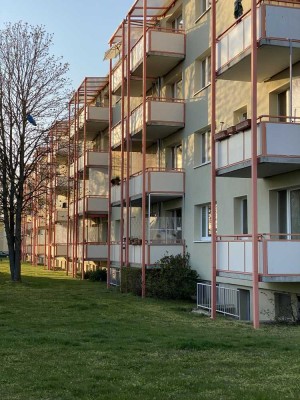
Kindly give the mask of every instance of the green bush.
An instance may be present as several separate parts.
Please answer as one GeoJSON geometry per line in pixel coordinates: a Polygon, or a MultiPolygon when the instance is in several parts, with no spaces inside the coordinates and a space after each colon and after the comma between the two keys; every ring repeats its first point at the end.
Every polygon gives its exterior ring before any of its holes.
{"type": "Polygon", "coordinates": [[[131,292],[136,295],[141,296],[142,278],[142,271],[140,268],[128,267],[123,267],[121,270],[121,291],[124,292],[131,292]]]}
{"type": "Polygon", "coordinates": [[[175,256],[171,255],[167,255],[157,262],[157,269],[148,270],[146,276],[147,296],[165,299],[189,299],[196,294],[196,284],[198,279],[198,275],[196,271],[191,269],[190,262],[190,256],[188,252],[184,255],[179,254],[175,256]]]}
{"type": "MultiPolygon", "coordinates": [[[[196,271],[191,269],[190,264],[190,256],[188,253],[184,255],[167,255],[157,262],[156,268],[146,270],[146,296],[164,299],[189,299],[196,294],[196,284],[198,279],[198,275],[196,271]]],[[[142,279],[142,269],[130,267],[121,269],[121,292],[131,292],[136,295],[141,295],[142,279]]]]}
{"type": "Polygon", "coordinates": [[[106,281],[107,279],[107,273],[106,269],[97,269],[95,270],[89,270],[84,273],[84,279],[87,279],[94,282],[97,281],[106,281]]]}

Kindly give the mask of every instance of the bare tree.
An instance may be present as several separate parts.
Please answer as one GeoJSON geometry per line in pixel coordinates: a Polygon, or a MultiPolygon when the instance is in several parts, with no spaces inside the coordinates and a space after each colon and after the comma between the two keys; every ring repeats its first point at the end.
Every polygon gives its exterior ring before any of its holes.
{"type": "Polygon", "coordinates": [[[48,143],[48,136],[49,128],[53,122],[61,116],[65,109],[66,100],[69,96],[69,83],[66,77],[68,69],[68,64],[63,63],[61,58],[57,58],[50,54],[50,49],[52,45],[52,35],[48,34],[42,26],[34,27],[22,22],[7,24],[4,29],[0,30],[0,187],[0,205],[8,244],[11,279],[15,281],[21,281],[21,229],[22,213],[31,196],[43,183],[45,176],[34,180],[30,178],[37,169],[37,165],[44,159],[49,148],[48,143]],[[25,194],[24,188],[27,181],[31,191],[25,194]]]}

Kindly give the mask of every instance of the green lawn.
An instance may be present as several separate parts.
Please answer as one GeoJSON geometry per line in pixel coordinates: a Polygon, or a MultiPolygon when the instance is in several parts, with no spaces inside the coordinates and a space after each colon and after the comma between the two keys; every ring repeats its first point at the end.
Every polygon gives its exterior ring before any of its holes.
{"type": "Polygon", "coordinates": [[[60,272],[48,272],[25,265],[23,269],[23,284],[13,284],[9,281],[8,266],[3,261],[0,265],[0,400],[22,399],[27,400],[119,399],[138,400],[191,399],[300,399],[300,326],[265,326],[257,332],[249,325],[220,318],[215,322],[206,317],[190,312],[194,304],[148,299],[144,300],[128,295],[120,294],[116,289],[108,290],[104,284],[84,282],[67,278],[60,272]]]}

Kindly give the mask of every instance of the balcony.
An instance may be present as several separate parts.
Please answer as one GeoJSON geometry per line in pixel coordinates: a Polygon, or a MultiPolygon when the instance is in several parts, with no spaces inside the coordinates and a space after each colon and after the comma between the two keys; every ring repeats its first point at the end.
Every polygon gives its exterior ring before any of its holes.
{"type": "MultiPolygon", "coordinates": [[[[172,255],[175,256],[179,254],[183,254],[184,249],[182,244],[162,244],[155,243],[151,244],[146,244],[146,258],[145,262],[147,266],[153,266],[162,258],[167,255],[170,256],[172,255]]],[[[129,261],[131,265],[142,265],[142,245],[129,245],[129,261]]]]}
{"type": "MultiPolygon", "coordinates": [[[[117,150],[115,149],[119,149],[121,145],[122,131],[122,123],[121,121],[112,127],[111,134],[111,148],[117,150]]],[[[124,119],[123,122],[123,137],[125,140],[126,136],[126,119],[124,119]]]]}
{"type": "Polygon", "coordinates": [[[68,218],[68,213],[67,209],[62,209],[64,210],[56,210],[53,215],[55,223],[56,222],[67,222],[68,218]]]}
{"type": "Polygon", "coordinates": [[[57,190],[66,191],[68,188],[68,181],[67,176],[63,175],[57,175],[55,179],[54,180],[54,186],[57,190]]]}
{"type": "Polygon", "coordinates": [[[83,155],[79,158],[78,163],[78,169],[79,171],[83,170],[84,166],[84,160],[85,162],[85,166],[89,168],[103,166],[108,166],[108,152],[101,152],[88,150],[87,152],[86,150],[86,156],[83,155]]]}
{"type": "Polygon", "coordinates": [[[45,253],[45,246],[46,248],[45,244],[39,244],[35,246],[35,251],[37,255],[44,255],[45,253]]]}
{"type": "MultiPolygon", "coordinates": [[[[300,282],[300,266],[299,262],[300,252],[300,234],[289,235],[275,234],[264,234],[259,236],[259,268],[260,280],[264,282],[300,282]]],[[[231,274],[238,274],[241,279],[251,279],[252,271],[252,246],[251,237],[247,235],[239,235],[229,236],[218,236],[217,247],[217,268],[219,275],[228,276],[231,274]]]]}
{"type": "MultiPolygon", "coordinates": [[[[182,244],[153,244],[146,244],[146,257],[145,262],[147,266],[152,266],[156,264],[156,262],[166,255],[166,254],[171,255],[183,254],[184,249],[182,244]]],[[[129,245],[129,261],[131,265],[141,266],[142,262],[142,245],[129,245]]],[[[121,243],[113,243],[110,247],[110,258],[112,263],[116,265],[120,264],[120,259],[121,243]]]]}
{"type": "Polygon", "coordinates": [[[108,213],[108,198],[105,196],[87,196],[83,199],[78,200],[78,214],[83,214],[83,210],[84,202],[85,200],[85,212],[86,214],[97,215],[107,215],[108,213]]]}
{"type": "MultiPolygon", "coordinates": [[[[258,146],[257,150],[258,162],[258,178],[264,178],[296,170],[300,168],[300,123],[300,119],[296,119],[299,123],[291,122],[269,122],[273,119],[279,121],[279,117],[270,117],[262,116],[258,118],[257,131],[257,140],[258,146]],[[269,121],[263,121],[266,117],[269,121]]],[[[251,127],[248,126],[245,130],[239,131],[216,142],[217,164],[217,176],[223,176],[247,178],[251,177],[251,127]]]]}
{"type": "MultiPolygon", "coordinates": [[[[147,98],[146,103],[146,117],[147,135],[146,139],[148,144],[151,144],[159,139],[162,139],[177,131],[185,126],[185,105],[183,101],[184,100],[155,98],[147,98]]],[[[130,118],[130,133],[134,140],[140,141],[142,140],[143,118],[143,106],[142,104],[132,111],[130,118]]]]}
{"type": "MultiPolygon", "coordinates": [[[[145,191],[150,194],[153,201],[158,195],[161,201],[167,200],[176,197],[182,196],[185,191],[185,174],[183,170],[165,170],[157,168],[150,168],[145,171],[145,177],[146,181],[145,186],[145,191]]],[[[129,187],[129,195],[132,200],[141,200],[143,190],[143,180],[142,171],[130,176],[129,187]]],[[[120,203],[121,185],[112,186],[111,195],[111,203],[120,203]]],[[[126,189],[124,185],[124,195],[126,189]]]]}
{"type": "MultiPolygon", "coordinates": [[[[180,196],[184,194],[185,190],[185,174],[183,170],[164,170],[152,168],[146,169],[145,176],[146,181],[145,183],[146,193],[150,193],[153,195],[157,194],[162,196],[160,201],[163,201],[163,198],[169,199],[175,196],[180,196]]],[[[142,171],[136,174],[131,176],[129,184],[129,194],[131,198],[137,198],[141,197],[143,192],[142,180],[142,171]]]]}
{"type": "MultiPolygon", "coordinates": [[[[264,1],[260,1],[257,10],[257,37],[258,49],[257,66],[258,82],[264,81],[289,67],[289,47],[291,43],[293,47],[293,63],[300,61],[300,4],[290,1],[284,0],[280,2],[271,0],[265,5],[264,1]]],[[[217,74],[219,78],[227,80],[244,81],[251,81],[251,18],[250,11],[241,17],[237,22],[220,35],[217,41],[217,74]]]]}
{"type": "Polygon", "coordinates": [[[63,243],[61,244],[55,244],[55,252],[54,256],[57,257],[67,257],[67,244],[63,243]]]}
{"type": "MultiPolygon", "coordinates": [[[[155,78],[163,76],[173,69],[176,65],[184,59],[186,51],[185,44],[185,33],[181,31],[163,30],[155,28],[148,28],[146,35],[146,50],[147,76],[155,78]]],[[[144,41],[142,36],[131,50],[131,61],[130,65],[132,74],[139,77],[143,77],[143,67],[144,41]]]]}
{"type": "Polygon", "coordinates": [[[99,260],[107,260],[108,254],[108,248],[107,243],[86,243],[83,245],[79,244],[78,247],[78,258],[80,259],[84,258],[84,260],[98,261],[99,260]],[[82,257],[82,253],[84,250],[84,257],[82,257]]]}
{"type": "MultiPolygon", "coordinates": [[[[86,138],[89,139],[94,137],[96,133],[107,128],[109,125],[109,107],[90,106],[86,106],[86,113],[83,108],[79,111],[79,115],[78,120],[76,127],[79,134],[83,135],[85,123],[86,125],[86,138]]],[[[70,128],[70,137],[73,137],[75,133],[75,121],[73,121],[70,128]]]]}
{"type": "MultiPolygon", "coordinates": [[[[111,80],[112,78],[112,90],[113,94],[118,95],[122,94],[121,93],[122,79],[122,64],[121,59],[114,67],[112,71],[111,80]]],[[[126,74],[127,70],[126,65],[127,63],[125,58],[124,63],[124,76],[126,79],[126,74]]]]}

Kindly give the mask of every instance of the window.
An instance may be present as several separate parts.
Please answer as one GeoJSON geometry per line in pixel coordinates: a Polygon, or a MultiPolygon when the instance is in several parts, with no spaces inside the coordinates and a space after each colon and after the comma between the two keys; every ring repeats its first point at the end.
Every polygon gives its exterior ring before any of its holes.
{"type": "Polygon", "coordinates": [[[180,30],[184,29],[184,23],[182,14],[180,15],[172,21],[172,29],[175,30],[180,30]]]}
{"type": "Polygon", "coordinates": [[[172,168],[174,169],[178,169],[182,168],[182,145],[180,144],[181,145],[177,145],[173,147],[172,148],[172,168]]]}
{"type": "Polygon", "coordinates": [[[200,219],[201,217],[200,226],[201,231],[200,234],[200,239],[203,240],[210,240],[211,238],[211,206],[212,205],[208,204],[206,205],[202,205],[200,209],[200,219]]]}
{"type": "Polygon", "coordinates": [[[201,61],[201,70],[200,72],[201,76],[200,80],[201,84],[201,88],[203,88],[207,86],[210,82],[211,74],[211,57],[209,56],[207,57],[201,61]]]}
{"type": "Polygon", "coordinates": [[[182,79],[180,79],[180,80],[174,83],[172,87],[172,98],[177,99],[181,99],[183,98],[182,93],[182,79]]]}
{"type": "MultiPolygon", "coordinates": [[[[290,91],[289,89],[277,94],[278,95],[278,115],[281,116],[287,116],[289,113],[289,105],[290,95],[290,91]]],[[[282,122],[286,122],[288,120],[285,118],[280,118],[281,123],[282,122]]]]}
{"type": "Polygon", "coordinates": [[[248,234],[248,204],[247,197],[237,197],[239,198],[234,198],[234,232],[237,234],[248,234]]]}
{"type": "Polygon", "coordinates": [[[210,0],[198,0],[200,4],[200,15],[204,13],[210,6],[210,0]]]}
{"type": "MultiPolygon", "coordinates": [[[[292,190],[283,190],[278,192],[278,223],[279,233],[295,234],[295,236],[291,235],[290,236],[291,239],[298,239],[300,232],[300,189],[294,189],[292,190]]],[[[280,236],[281,238],[286,239],[286,236],[280,236]]]]}
{"type": "Polygon", "coordinates": [[[203,164],[207,163],[211,161],[211,132],[209,131],[206,132],[201,134],[201,164],[203,164]]]}

